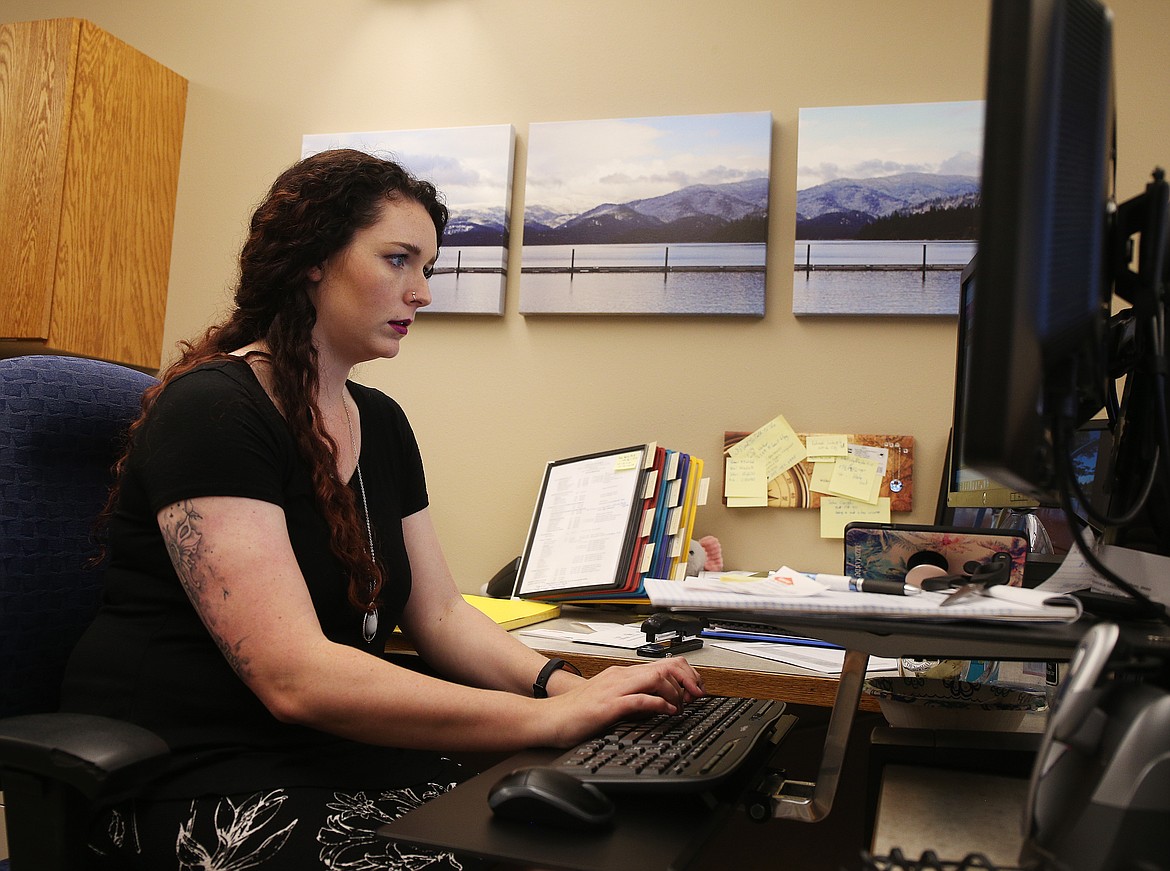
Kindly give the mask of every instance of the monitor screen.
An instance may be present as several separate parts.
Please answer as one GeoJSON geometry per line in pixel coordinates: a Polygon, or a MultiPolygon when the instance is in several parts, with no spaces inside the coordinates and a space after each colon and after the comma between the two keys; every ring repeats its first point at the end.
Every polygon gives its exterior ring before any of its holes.
{"type": "MultiPolygon", "coordinates": [[[[1018,512],[1027,511],[1041,522],[1051,543],[1051,555],[1062,556],[1072,548],[1068,518],[1056,494],[1047,494],[1042,498],[1007,487],[965,464],[962,445],[966,412],[964,401],[968,377],[990,377],[993,373],[972,368],[969,341],[977,289],[978,261],[977,255],[967,265],[961,274],[952,432],[935,521],[940,526],[982,528],[1018,524],[1018,512]]],[[[1094,505],[1105,505],[1108,462],[1112,446],[1112,436],[1108,419],[1095,418],[1080,426],[1073,434],[1069,459],[1081,493],[1094,505]]],[[[1079,522],[1087,522],[1081,496],[1073,496],[1072,507],[1079,522]]]]}
{"type": "MultiPolygon", "coordinates": [[[[1069,517],[1064,509],[1054,504],[1043,504],[1015,491],[1000,488],[993,482],[985,481],[986,489],[950,491],[952,478],[948,478],[940,495],[935,523],[943,527],[988,528],[1016,528],[1020,526],[1019,512],[1032,513],[1043,526],[1051,545],[1051,555],[1060,559],[1074,548],[1073,533],[1069,517]],[[986,495],[986,500],[973,498],[986,495]],[[1007,493],[1008,498],[997,498],[1007,493]]],[[[1105,504],[1112,445],[1112,433],[1107,419],[1094,419],[1083,425],[1074,434],[1070,459],[1080,490],[1093,505],[1105,504]]],[[[1073,522],[1085,525],[1087,521],[1085,508],[1081,498],[1073,498],[1073,522]]],[[[964,474],[960,465],[957,478],[961,485],[975,480],[964,474]]],[[[1030,558],[1046,556],[1042,554],[1030,554],[1030,558]]]]}
{"type": "MultiPolygon", "coordinates": [[[[971,359],[970,335],[975,299],[978,255],[961,271],[954,400],[951,436],[944,476],[944,494],[940,509],[990,509],[1038,507],[1041,502],[1032,496],[1003,485],[967,464],[964,458],[963,439],[965,432],[967,382],[970,377],[998,378],[998,372],[978,369],[980,361],[971,359]]],[[[941,512],[939,522],[943,522],[941,512]]]]}

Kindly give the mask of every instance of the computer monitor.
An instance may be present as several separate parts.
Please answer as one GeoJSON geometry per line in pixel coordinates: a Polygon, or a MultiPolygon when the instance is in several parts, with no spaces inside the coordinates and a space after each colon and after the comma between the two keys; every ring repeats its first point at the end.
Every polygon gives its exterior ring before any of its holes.
{"type": "Polygon", "coordinates": [[[990,509],[1039,507],[1040,501],[1033,496],[1004,485],[966,463],[962,441],[966,430],[966,396],[968,380],[972,378],[985,379],[991,377],[1001,383],[998,371],[990,372],[974,369],[972,364],[979,365],[979,359],[972,360],[971,338],[977,280],[978,254],[961,271],[954,398],[951,437],[944,476],[944,496],[939,506],[941,515],[935,519],[940,525],[944,524],[943,509],[990,509]]]}
{"type": "MultiPolygon", "coordinates": [[[[1098,0],[993,0],[989,46],[980,226],[976,268],[978,286],[971,303],[954,439],[958,463],[1040,503],[1070,507],[1078,492],[1071,458],[1077,428],[1107,409],[1114,447],[1105,487],[1108,504],[1084,504],[1084,510],[1107,541],[1170,556],[1170,446],[1164,410],[1167,405],[1161,290],[1166,280],[1167,186],[1158,170],[1144,193],[1117,206],[1113,198],[1112,15],[1098,0]],[[1114,296],[1131,307],[1112,315],[1114,296]],[[1116,382],[1124,374],[1125,394],[1117,401],[1116,382]]],[[[1127,593],[1142,601],[1145,597],[1099,562],[1093,567],[1127,593]]]]}
{"type": "Polygon", "coordinates": [[[962,462],[1014,490],[1051,501],[1059,486],[1052,439],[1054,426],[1075,428],[1103,406],[1101,337],[1108,314],[1105,243],[1109,192],[1107,186],[1111,136],[1111,98],[1110,15],[1095,0],[1016,0],[994,3],[989,48],[978,260],[979,291],[972,310],[962,426],[956,437],[962,462]]]}
{"type": "MultiPolygon", "coordinates": [[[[1072,524],[1084,525],[1087,519],[1082,498],[1073,497],[1071,517],[1060,505],[1039,502],[966,470],[960,464],[954,472],[944,479],[936,510],[935,524],[942,527],[1030,529],[1022,518],[1030,515],[1040,524],[1050,547],[1049,551],[1039,552],[1034,548],[1028,555],[1029,572],[1025,577],[1025,585],[1032,578],[1038,583],[1047,578],[1074,547],[1072,524]],[[1049,565],[1048,570],[1033,569],[1032,562],[1049,565]],[[954,479],[959,481],[960,491],[952,490],[954,479]],[[970,489],[972,483],[981,484],[985,489],[970,489]]],[[[1092,504],[1103,504],[1112,447],[1112,433],[1107,419],[1094,419],[1079,427],[1074,435],[1071,447],[1071,460],[1078,485],[1084,499],[1092,504]]]]}
{"type": "MultiPolygon", "coordinates": [[[[1032,528],[1024,519],[1033,518],[1040,527],[1039,537],[1049,545],[1047,550],[1033,549],[1029,556],[1030,562],[1042,562],[1054,567],[1073,546],[1069,519],[1056,494],[1042,498],[1007,487],[965,464],[961,449],[951,437],[935,517],[936,525],[947,527],[992,528],[1019,528],[1027,532],[1032,528]]],[[[1069,453],[1079,495],[1072,497],[1073,523],[1085,523],[1084,500],[1096,506],[1105,504],[1105,487],[1112,446],[1112,434],[1108,419],[1094,418],[1081,425],[1074,433],[1069,453]]],[[[961,273],[952,433],[964,433],[964,399],[968,377],[987,377],[987,373],[974,371],[968,361],[971,353],[969,342],[977,289],[978,259],[976,255],[961,273]]],[[[1051,568],[1030,573],[1038,582],[1051,573],[1051,568]]]]}
{"type": "MultiPolygon", "coordinates": [[[[1170,466],[1164,297],[1170,278],[1166,257],[1170,187],[1158,169],[1142,193],[1118,205],[1111,197],[1113,129],[1112,98],[1112,15],[1098,0],[993,0],[988,65],[977,290],[974,296],[955,444],[963,465],[1043,503],[1055,494],[1069,511],[1078,489],[1071,457],[1077,428],[1106,408],[1114,446],[1105,482],[1109,503],[1103,507],[1084,500],[1084,510],[1108,544],[1155,555],[1140,565],[1170,564],[1170,466]],[[1118,401],[1116,385],[1122,375],[1125,389],[1118,401]]],[[[1151,642],[1166,632],[1145,630],[1123,639],[1114,623],[1093,626],[1057,699],[1034,769],[1025,816],[1024,865],[1093,871],[1164,863],[1170,826],[1166,729],[1149,718],[1154,709],[1166,710],[1170,672],[1165,653],[1151,642]]],[[[1139,604],[1139,615],[1169,622],[1165,609],[1099,559],[1078,534],[1078,548],[1094,569],[1139,604]]],[[[1163,584],[1170,572],[1158,567],[1148,575],[1163,584]]]]}

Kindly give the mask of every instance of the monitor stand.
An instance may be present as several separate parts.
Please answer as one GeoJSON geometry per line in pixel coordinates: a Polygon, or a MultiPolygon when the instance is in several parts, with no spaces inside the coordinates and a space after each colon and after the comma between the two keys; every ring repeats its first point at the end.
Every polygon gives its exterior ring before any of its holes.
{"type": "Polygon", "coordinates": [[[1032,510],[1024,509],[1003,508],[998,514],[993,524],[993,528],[1015,530],[1021,531],[1029,544],[1029,555],[1051,555],[1054,551],[1050,537],[1040,518],[1032,510]]]}

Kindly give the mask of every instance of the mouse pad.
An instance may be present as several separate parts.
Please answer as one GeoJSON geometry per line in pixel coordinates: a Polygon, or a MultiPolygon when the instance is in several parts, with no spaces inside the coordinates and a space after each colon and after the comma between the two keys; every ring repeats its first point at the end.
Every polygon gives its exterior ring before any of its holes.
{"type": "Polygon", "coordinates": [[[638,871],[671,866],[676,858],[698,850],[724,822],[729,811],[725,805],[712,810],[697,796],[648,797],[644,795],[613,795],[617,810],[613,828],[582,831],[496,819],[488,805],[488,792],[501,777],[516,769],[546,764],[561,754],[555,750],[529,750],[512,757],[378,830],[380,836],[395,840],[438,847],[493,860],[518,861],[549,869],[578,869],[582,871],[638,871]]]}

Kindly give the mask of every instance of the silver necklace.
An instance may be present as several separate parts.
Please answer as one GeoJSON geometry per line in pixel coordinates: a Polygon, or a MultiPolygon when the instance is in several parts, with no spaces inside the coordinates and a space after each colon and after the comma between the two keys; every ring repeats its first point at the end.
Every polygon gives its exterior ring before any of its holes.
{"type": "MultiPolygon", "coordinates": [[[[364,484],[359,462],[354,432],[348,406],[343,396],[342,401],[353,454],[355,459],[355,470],[359,486],[371,560],[372,564],[376,566],[376,558],[369,511],[364,484]]],[[[362,622],[362,632],[364,640],[368,643],[372,642],[376,636],[378,624],[378,610],[373,601],[374,583],[370,582],[371,600],[362,622]]]]}

